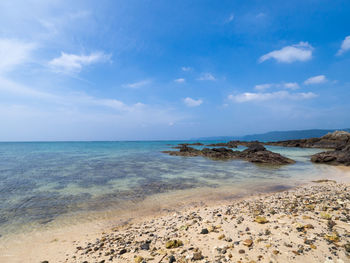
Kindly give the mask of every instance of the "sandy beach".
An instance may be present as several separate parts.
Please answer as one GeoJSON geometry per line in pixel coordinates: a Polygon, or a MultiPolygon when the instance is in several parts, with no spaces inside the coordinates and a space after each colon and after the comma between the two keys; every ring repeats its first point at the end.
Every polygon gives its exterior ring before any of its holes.
{"type": "Polygon", "coordinates": [[[129,220],[125,217],[90,222],[43,231],[18,235],[14,238],[0,240],[0,262],[193,262],[340,262],[350,262],[350,184],[346,182],[339,183],[332,180],[314,182],[291,190],[267,194],[262,194],[242,199],[217,202],[194,202],[189,205],[170,210],[164,209],[129,220]]]}

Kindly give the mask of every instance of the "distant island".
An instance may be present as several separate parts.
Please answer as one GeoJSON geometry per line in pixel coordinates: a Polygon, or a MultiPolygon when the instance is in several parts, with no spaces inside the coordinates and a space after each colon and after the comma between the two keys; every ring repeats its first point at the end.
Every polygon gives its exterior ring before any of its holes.
{"type": "Polygon", "coordinates": [[[242,136],[223,136],[203,137],[192,139],[193,140],[197,140],[204,141],[208,140],[219,141],[229,141],[233,140],[248,141],[254,141],[256,140],[261,142],[289,140],[302,139],[306,139],[310,138],[321,137],[329,133],[333,132],[337,130],[350,132],[350,128],[345,128],[343,129],[316,129],[302,130],[280,131],[273,131],[265,133],[259,134],[254,134],[242,136]]]}

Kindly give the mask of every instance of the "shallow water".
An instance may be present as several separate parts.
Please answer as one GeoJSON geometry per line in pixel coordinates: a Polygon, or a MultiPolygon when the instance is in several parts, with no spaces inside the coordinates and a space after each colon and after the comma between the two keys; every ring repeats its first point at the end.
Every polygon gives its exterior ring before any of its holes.
{"type": "Polygon", "coordinates": [[[183,196],[203,195],[211,192],[217,196],[221,194],[221,188],[233,196],[251,194],[258,192],[282,190],[318,178],[324,178],[336,172],[334,167],[312,164],[309,160],[311,155],[321,150],[274,147],[266,147],[295,160],[296,164],[284,166],[276,166],[256,165],[242,160],[215,161],[199,157],[190,158],[166,155],[160,152],[168,149],[181,142],[169,141],[160,142],[50,142],[16,143],[0,143],[0,235],[36,229],[52,223],[63,217],[78,220],[80,216],[103,211],[126,210],[148,199],[151,206],[167,201],[167,196],[171,199],[173,194],[178,192],[183,196]]]}

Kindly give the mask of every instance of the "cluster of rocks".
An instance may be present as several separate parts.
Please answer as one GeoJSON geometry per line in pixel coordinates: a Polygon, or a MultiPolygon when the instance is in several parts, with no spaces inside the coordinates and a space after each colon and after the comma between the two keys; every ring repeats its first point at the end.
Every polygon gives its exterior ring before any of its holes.
{"type": "Polygon", "coordinates": [[[154,262],[177,262],[181,263],[196,262],[215,263],[232,262],[350,262],[350,186],[345,184],[337,184],[323,179],[319,184],[264,196],[258,196],[246,200],[236,201],[229,205],[210,207],[191,208],[182,212],[176,212],[161,217],[130,224],[112,229],[109,233],[103,233],[100,238],[93,241],[80,244],[75,241],[76,253],[68,256],[65,262],[97,262],[101,263],[110,262],[133,262],[137,263],[154,262]]]}
{"type": "Polygon", "coordinates": [[[316,154],[311,157],[311,161],[317,163],[321,163],[335,165],[341,165],[350,166],[350,133],[343,131],[335,131],[319,138],[315,138],[295,140],[282,141],[274,142],[269,142],[265,145],[270,145],[288,147],[314,148],[332,149],[332,150],[319,153],[316,154]]]}
{"type": "Polygon", "coordinates": [[[313,148],[332,149],[329,151],[318,153],[311,157],[311,161],[317,163],[321,163],[333,165],[341,165],[350,166],[350,133],[343,131],[335,131],[319,138],[315,138],[269,142],[264,143],[256,141],[252,141],[248,142],[244,141],[232,141],[221,143],[208,144],[207,146],[221,148],[205,148],[201,150],[190,147],[188,147],[189,145],[202,146],[202,143],[182,144],[172,148],[181,149],[177,152],[173,151],[163,151],[171,155],[192,157],[190,156],[202,156],[217,160],[242,159],[256,163],[277,164],[277,165],[294,163],[294,161],[290,159],[267,150],[261,145],[266,145],[288,147],[313,148]],[[238,151],[234,151],[230,148],[236,148],[240,145],[249,148],[242,152],[238,151]],[[253,149],[260,149],[258,150],[252,150],[253,149]]]}
{"type": "Polygon", "coordinates": [[[179,151],[163,151],[170,155],[179,156],[192,157],[197,156],[201,156],[216,160],[242,159],[250,162],[257,163],[269,164],[278,165],[290,164],[294,163],[294,161],[277,153],[272,152],[267,150],[263,145],[256,143],[248,145],[250,146],[244,151],[234,151],[231,149],[221,147],[219,148],[204,148],[201,150],[190,147],[182,144],[179,151]]]}
{"type": "Polygon", "coordinates": [[[334,165],[341,165],[350,166],[350,133],[342,131],[336,131],[336,132],[328,134],[322,137],[321,136],[322,141],[333,142],[333,150],[319,153],[316,154],[311,157],[311,161],[317,163],[322,163],[334,165]]]}
{"type": "Polygon", "coordinates": [[[333,149],[341,149],[345,147],[346,145],[350,144],[350,134],[349,132],[341,131],[334,131],[336,132],[329,133],[319,138],[314,138],[294,140],[290,140],[273,142],[268,142],[264,144],[269,145],[288,147],[314,148],[333,149]]]}
{"type": "Polygon", "coordinates": [[[311,157],[311,161],[317,163],[322,163],[334,165],[343,165],[350,166],[350,144],[343,148],[332,151],[328,151],[319,153],[316,154],[311,157]]]}

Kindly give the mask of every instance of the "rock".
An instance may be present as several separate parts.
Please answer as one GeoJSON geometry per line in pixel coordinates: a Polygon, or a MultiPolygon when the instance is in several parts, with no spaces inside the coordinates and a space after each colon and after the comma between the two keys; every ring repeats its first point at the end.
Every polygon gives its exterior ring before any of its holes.
{"type": "Polygon", "coordinates": [[[322,219],[330,220],[332,217],[330,214],[323,212],[321,212],[320,215],[322,219]]]}
{"type": "Polygon", "coordinates": [[[205,228],[201,230],[200,234],[208,234],[209,232],[207,228],[205,228]]]}
{"type": "Polygon", "coordinates": [[[219,236],[218,239],[221,240],[225,238],[225,235],[223,234],[219,236]]]}
{"type": "Polygon", "coordinates": [[[266,149],[263,145],[259,144],[254,144],[247,149],[240,153],[240,157],[250,162],[256,163],[260,163],[278,165],[292,164],[296,162],[293,160],[276,153],[266,150],[266,149]]]}
{"type": "Polygon", "coordinates": [[[253,243],[254,242],[250,239],[247,239],[243,241],[243,245],[248,246],[246,247],[251,247],[253,243]]]}
{"type": "Polygon", "coordinates": [[[264,224],[269,222],[266,218],[261,216],[257,216],[255,219],[255,223],[256,222],[260,224],[264,224]]]}
{"type": "Polygon", "coordinates": [[[176,262],[176,259],[172,254],[169,258],[169,263],[171,263],[176,262]]]}
{"type": "Polygon", "coordinates": [[[350,143],[348,146],[340,150],[330,151],[318,153],[311,156],[311,161],[315,163],[321,163],[333,165],[341,165],[350,166],[350,143]]]}
{"type": "Polygon", "coordinates": [[[333,243],[338,242],[339,240],[339,236],[337,232],[334,232],[330,235],[325,235],[325,239],[330,242],[333,243]]]}
{"type": "Polygon", "coordinates": [[[262,144],[258,143],[253,143],[255,144],[251,144],[251,145],[247,147],[249,148],[244,151],[248,152],[253,153],[261,151],[266,151],[266,149],[262,144]]]}
{"type": "Polygon", "coordinates": [[[346,252],[350,253],[350,243],[346,243],[348,244],[344,244],[344,249],[345,247],[346,252]]]}
{"type": "Polygon", "coordinates": [[[329,133],[319,138],[300,139],[294,140],[290,140],[274,142],[269,142],[265,144],[267,145],[272,145],[288,147],[314,148],[333,149],[339,150],[344,148],[350,141],[350,134],[349,132],[341,131],[336,131],[332,133],[329,133]]]}
{"type": "Polygon", "coordinates": [[[194,252],[192,258],[192,260],[201,260],[203,257],[201,252],[200,251],[198,252],[194,252]]]}
{"type": "Polygon", "coordinates": [[[245,252],[245,250],[244,249],[240,249],[239,252],[239,254],[244,254],[245,252]]]}
{"type": "Polygon", "coordinates": [[[122,249],[119,251],[119,255],[121,255],[127,253],[127,251],[124,247],[124,249],[122,249]]]}
{"type": "Polygon", "coordinates": [[[273,254],[276,255],[280,254],[279,253],[279,251],[277,250],[273,250],[273,254]]]}
{"type": "Polygon", "coordinates": [[[147,241],[146,243],[143,243],[140,247],[141,250],[149,250],[150,249],[150,245],[147,241]]]}
{"type": "Polygon", "coordinates": [[[142,262],[144,258],[142,256],[138,256],[134,258],[134,262],[137,263],[141,263],[142,262]]]}
{"type": "Polygon", "coordinates": [[[49,263],[49,261],[45,260],[43,261],[40,262],[42,263],[49,263]]]}
{"type": "Polygon", "coordinates": [[[215,227],[214,226],[210,226],[207,228],[209,232],[214,232],[215,231],[215,227]]]}
{"type": "Polygon", "coordinates": [[[184,145],[181,146],[179,151],[163,151],[163,152],[171,155],[180,156],[190,157],[199,156],[203,156],[215,160],[243,159],[250,162],[257,163],[261,163],[279,165],[296,163],[294,161],[279,154],[266,150],[264,146],[255,142],[250,144],[248,148],[242,152],[240,151],[234,151],[230,149],[224,148],[205,148],[200,150],[184,145]]]}
{"type": "Polygon", "coordinates": [[[183,242],[180,240],[169,240],[171,241],[167,241],[165,245],[166,248],[168,249],[177,248],[181,246],[183,246],[183,242]]]}

